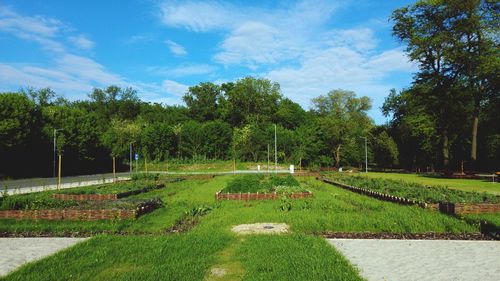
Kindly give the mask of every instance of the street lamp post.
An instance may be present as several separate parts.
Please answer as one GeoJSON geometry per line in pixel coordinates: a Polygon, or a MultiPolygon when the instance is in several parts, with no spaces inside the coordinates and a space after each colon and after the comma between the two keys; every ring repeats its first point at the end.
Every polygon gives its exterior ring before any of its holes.
{"type": "Polygon", "coordinates": [[[367,152],[367,137],[361,137],[359,138],[364,138],[365,142],[365,173],[368,173],[368,167],[367,152]]]}
{"type": "Polygon", "coordinates": [[[277,173],[277,133],[276,124],[274,125],[275,129],[275,133],[274,131],[275,135],[274,133],[275,137],[275,173],[277,173]]]}
{"type": "Polygon", "coordinates": [[[53,134],[53,178],[57,177],[56,176],[56,161],[57,155],[56,157],[57,144],[56,137],[57,131],[59,131],[62,129],[54,129],[53,134]]]}
{"type": "Polygon", "coordinates": [[[129,156],[130,156],[129,158],[129,162],[130,174],[132,174],[132,168],[133,170],[132,164],[133,166],[132,162],[133,164],[132,155],[132,143],[130,143],[130,147],[129,156]]]}

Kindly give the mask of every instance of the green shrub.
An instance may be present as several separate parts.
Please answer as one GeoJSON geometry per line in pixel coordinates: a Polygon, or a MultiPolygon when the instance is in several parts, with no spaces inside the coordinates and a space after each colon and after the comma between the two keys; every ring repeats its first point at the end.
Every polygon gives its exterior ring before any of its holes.
{"type": "Polygon", "coordinates": [[[185,211],[185,215],[188,216],[196,217],[197,216],[203,216],[207,214],[213,210],[214,209],[210,206],[204,205],[196,207],[195,207],[189,210],[185,211]]]}

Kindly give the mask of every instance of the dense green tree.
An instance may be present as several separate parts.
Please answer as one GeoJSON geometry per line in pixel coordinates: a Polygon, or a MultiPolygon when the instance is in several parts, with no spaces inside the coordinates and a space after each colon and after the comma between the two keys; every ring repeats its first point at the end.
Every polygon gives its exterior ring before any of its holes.
{"type": "Polygon", "coordinates": [[[356,139],[362,136],[366,136],[374,122],[368,117],[367,112],[371,107],[371,100],[367,97],[363,97],[357,98],[355,93],[351,91],[339,90],[332,90],[327,95],[323,95],[313,99],[314,109],[319,118],[318,122],[322,140],[325,145],[327,154],[333,155],[336,167],[340,167],[343,158],[352,158],[352,154],[345,157],[342,156],[342,150],[344,146],[352,146],[356,139]]]}
{"type": "Polygon", "coordinates": [[[247,77],[237,81],[229,86],[223,85],[224,93],[223,97],[220,102],[221,106],[221,114],[224,119],[233,126],[238,127],[252,123],[266,123],[271,121],[278,107],[281,96],[279,84],[270,81],[266,79],[258,79],[251,77],[247,77]]]}
{"type": "Polygon", "coordinates": [[[397,145],[393,138],[387,134],[388,128],[382,126],[378,126],[373,129],[371,133],[371,149],[373,153],[373,159],[378,167],[386,167],[391,168],[397,165],[399,161],[399,153],[397,145]]]}
{"type": "Polygon", "coordinates": [[[205,82],[198,85],[190,87],[187,93],[182,97],[187,106],[189,111],[190,117],[196,120],[201,121],[210,121],[215,120],[218,116],[219,112],[219,108],[218,102],[220,99],[221,91],[221,87],[209,82],[205,82]]]}
{"type": "Polygon", "coordinates": [[[203,154],[207,157],[211,159],[226,159],[229,153],[231,144],[232,132],[230,125],[220,120],[216,120],[214,121],[209,121],[203,124],[203,128],[202,129],[204,136],[203,154]]]}
{"type": "Polygon", "coordinates": [[[174,155],[174,149],[175,137],[172,126],[164,123],[153,123],[145,126],[141,133],[139,145],[145,150],[147,155],[149,155],[152,160],[161,161],[168,159],[169,155],[174,155]]]}
{"type": "Polygon", "coordinates": [[[31,132],[35,123],[36,113],[36,109],[35,105],[26,95],[14,93],[5,93],[0,96],[0,149],[7,149],[27,142],[27,139],[31,132]]]}
{"type": "Polygon", "coordinates": [[[182,125],[181,137],[182,141],[180,147],[183,157],[194,158],[199,157],[203,155],[203,147],[204,143],[205,135],[203,131],[203,124],[196,121],[191,120],[186,122],[182,125]]]}
{"type": "Polygon", "coordinates": [[[292,154],[292,158],[299,166],[301,169],[304,165],[313,164],[318,164],[316,160],[318,159],[322,145],[320,135],[321,133],[318,126],[315,121],[310,123],[305,124],[297,128],[295,131],[296,146],[292,154]]]}
{"type": "Polygon", "coordinates": [[[298,104],[287,98],[283,98],[279,103],[275,116],[274,122],[279,124],[288,129],[294,129],[305,123],[306,119],[306,113],[304,109],[298,104]]]}

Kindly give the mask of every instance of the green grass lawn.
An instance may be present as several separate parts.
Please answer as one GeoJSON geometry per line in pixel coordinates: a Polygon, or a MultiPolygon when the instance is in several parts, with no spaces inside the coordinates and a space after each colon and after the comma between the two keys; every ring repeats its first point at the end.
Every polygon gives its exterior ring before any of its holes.
{"type": "Polygon", "coordinates": [[[391,173],[368,172],[370,173],[358,173],[358,175],[374,178],[378,178],[402,180],[410,182],[418,183],[423,185],[432,186],[441,186],[453,189],[461,190],[466,191],[485,192],[497,195],[500,195],[500,183],[496,182],[497,183],[492,182],[491,179],[478,180],[466,179],[452,179],[442,178],[434,176],[421,174],[413,174],[391,173]]]}
{"type": "Polygon", "coordinates": [[[478,232],[478,227],[459,219],[416,207],[403,206],[366,197],[320,182],[312,178],[298,178],[300,185],[314,193],[314,198],[297,200],[284,199],[273,201],[215,201],[214,193],[227,185],[235,176],[220,176],[207,180],[190,180],[168,184],[166,188],[136,195],[131,198],[162,198],[165,206],[134,221],[96,222],[76,222],[22,221],[0,220],[0,231],[47,231],[51,232],[78,231],[125,231],[130,235],[100,235],[69,249],[37,262],[28,264],[3,279],[8,280],[293,280],[361,280],[355,268],[322,238],[315,235],[327,231],[352,232],[384,232],[407,233],[439,232],[470,233],[478,232]],[[230,231],[234,225],[258,222],[277,222],[290,224],[291,233],[284,235],[261,235],[237,236],[230,231]],[[184,233],[167,234],[166,231],[190,214],[191,209],[209,205],[212,210],[198,219],[199,223],[192,229],[184,233]],[[212,268],[224,268],[228,275],[219,278],[210,274],[212,268]]]}

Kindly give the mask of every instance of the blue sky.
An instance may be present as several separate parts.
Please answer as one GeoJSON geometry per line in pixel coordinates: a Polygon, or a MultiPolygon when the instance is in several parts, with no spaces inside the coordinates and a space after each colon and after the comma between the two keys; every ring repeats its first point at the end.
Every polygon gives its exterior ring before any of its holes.
{"type": "Polygon", "coordinates": [[[280,83],[283,94],[308,109],[312,98],[334,89],[346,89],[371,98],[374,106],[369,115],[379,124],[386,122],[379,109],[391,88],[400,89],[409,85],[416,68],[408,60],[404,53],[404,48],[391,34],[391,24],[387,19],[394,9],[410,4],[414,1],[369,1],[365,0],[311,1],[165,1],[140,0],[118,1],[18,1],[0,0],[0,91],[12,91],[28,86],[36,88],[49,87],[70,100],[85,99],[93,87],[104,87],[112,84],[137,88],[141,99],[168,104],[182,104],[182,96],[189,86],[206,81],[221,83],[250,75],[265,78],[280,83]]]}

